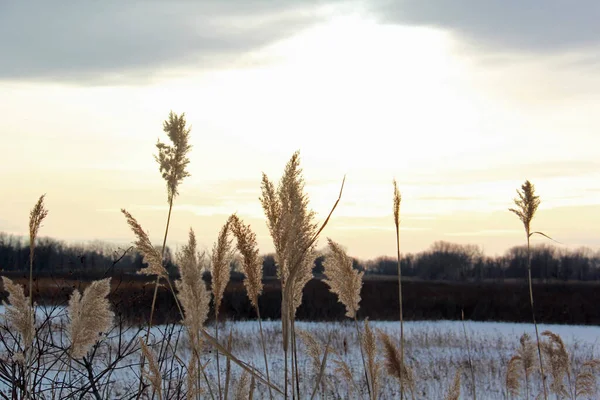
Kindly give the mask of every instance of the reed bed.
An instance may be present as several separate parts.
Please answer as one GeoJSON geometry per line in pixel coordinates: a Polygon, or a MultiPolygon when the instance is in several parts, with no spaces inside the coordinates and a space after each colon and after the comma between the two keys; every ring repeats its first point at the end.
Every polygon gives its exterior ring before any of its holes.
{"type": "MultiPolygon", "coordinates": [[[[587,342],[583,350],[573,341],[570,349],[559,334],[547,329],[540,334],[534,306],[529,256],[528,279],[535,342],[525,333],[512,343],[500,336],[491,341],[469,333],[471,323],[462,322],[457,333],[442,329],[433,331],[411,330],[403,315],[400,233],[400,190],[393,180],[391,223],[395,224],[398,261],[399,320],[393,323],[359,322],[356,316],[359,309],[363,274],[355,269],[343,245],[328,237],[324,265],[325,282],[345,307],[349,324],[307,324],[296,321],[296,311],[302,304],[304,287],[313,277],[312,270],[317,253],[316,246],[343,195],[345,178],[325,220],[319,223],[306,195],[299,151],[292,155],[277,185],[263,173],[260,200],[275,250],[275,257],[282,290],[280,321],[261,321],[259,301],[262,291],[262,265],[253,228],[233,213],[218,234],[210,255],[199,254],[193,227],[189,230],[189,241],[177,255],[178,277],[174,282],[163,264],[174,200],[187,173],[190,131],[184,116],[171,113],[162,126],[172,144],[158,142],[156,160],[167,187],[168,214],[161,247],[153,245],[151,235],[129,211],[121,210],[133,235],[135,247],[148,265],[138,273],[156,276],[149,320],[145,325],[130,326],[117,314],[108,298],[111,291],[110,278],[93,281],[80,290],[74,290],[67,304],[42,309],[41,317],[32,294],[34,243],[47,213],[42,195],[30,212],[30,276],[28,297],[22,287],[3,276],[3,288],[9,294],[0,331],[0,398],[37,398],[212,399],[281,398],[285,399],[344,398],[457,399],[462,398],[548,398],[585,399],[597,396],[597,348],[587,342]],[[242,330],[239,325],[218,317],[232,262],[237,262],[245,275],[244,287],[257,316],[257,327],[242,330]],[[152,326],[159,286],[169,289],[182,323],[152,326]],[[206,269],[212,276],[210,288],[201,279],[206,269]],[[211,311],[215,324],[205,325],[211,311]]],[[[525,181],[511,210],[524,224],[529,254],[531,235],[548,235],[531,230],[531,223],[540,201],[531,182],[525,181]]]]}

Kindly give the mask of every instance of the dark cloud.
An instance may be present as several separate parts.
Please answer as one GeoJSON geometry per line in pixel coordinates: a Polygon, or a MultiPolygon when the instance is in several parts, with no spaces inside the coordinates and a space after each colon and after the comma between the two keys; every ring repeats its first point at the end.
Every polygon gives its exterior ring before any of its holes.
{"type": "Polygon", "coordinates": [[[393,23],[403,23],[435,26],[450,29],[463,36],[473,44],[479,44],[483,47],[493,46],[501,48],[528,51],[560,51],[584,46],[600,44],[600,2],[593,0],[568,1],[562,0],[529,1],[481,0],[445,0],[434,1],[412,0],[380,0],[375,10],[382,20],[393,23]]]}
{"type": "Polygon", "coordinates": [[[0,80],[43,80],[115,82],[149,81],[161,69],[171,67],[190,67],[200,69],[215,67],[234,61],[241,55],[291,35],[317,22],[316,5],[324,3],[293,1],[282,2],[250,0],[232,1],[209,0],[187,1],[108,1],[90,2],[0,2],[0,80]]]}

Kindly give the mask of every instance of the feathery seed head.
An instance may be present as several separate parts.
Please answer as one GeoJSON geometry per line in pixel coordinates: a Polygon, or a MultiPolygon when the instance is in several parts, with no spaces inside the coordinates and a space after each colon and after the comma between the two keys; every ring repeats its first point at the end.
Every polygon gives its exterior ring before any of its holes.
{"type": "Polygon", "coordinates": [[[527,180],[521,187],[521,191],[517,190],[518,198],[513,199],[517,208],[510,208],[509,211],[515,213],[523,223],[528,237],[530,234],[530,228],[531,222],[540,203],[539,196],[535,196],[535,187],[527,180]]]}
{"type": "Polygon", "coordinates": [[[249,299],[254,307],[258,309],[258,298],[262,292],[263,288],[262,280],[263,270],[263,263],[259,256],[259,252],[256,238],[256,234],[252,231],[250,226],[245,224],[237,215],[233,214],[230,218],[231,230],[236,238],[237,248],[242,257],[242,269],[245,276],[244,283],[249,299]]]}
{"type": "Polygon", "coordinates": [[[548,339],[542,343],[542,350],[546,355],[546,361],[549,366],[552,382],[550,385],[551,390],[558,395],[568,397],[569,395],[564,385],[564,377],[570,375],[570,363],[569,356],[563,341],[560,336],[549,331],[545,331],[541,334],[548,339]]]}
{"type": "Polygon", "coordinates": [[[382,331],[379,331],[380,338],[384,345],[385,362],[385,366],[388,374],[403,382],[413,390],[415,385],[414,378],[412,371],[404,362],[402,364],[400,352],[396,345],[388,334],[382,331]]]}
{"type": "Polygon", "coordinates": [[[206,288],[206,284],[202,278],[202,267],[197,257],[195,233],[190,229],[188,242],[177,255],[178,261],[178,265],[181,279],[175,282],[178,292],[177,296],[184,310],[184,323],[188,328],[191,342],[194,343],[200,338],[199,333],[201,328],[203,327],[208,315],[210,302],[210,294],[206,288]]]}
{"type": "Polygon", "coordinates": [[[522,359],[519,355],[515,355],[509,360],[508,364],[505,384],[508,391],[512,396],[519,396],[520,386],[519,372],[522,368],[522,359]]]}
{"type": "Polygon", "coordinates": [[[354,318],[359,308],[360,297],[360,293],[362,286],[362,279],[363,273],[352,268],[353,262],[339,244],[328,238],[329,253],[325,258],[324,265],[324,273],[327,278],[324,282],[330,287],[330,291],[338,295],[338,301],[344,304],[346,308],[346,315],[350,318],[354,318]]]}
{"type": "Polygon", "coordinates": [[[148,264],[148,267],[137,272],[140,274],[153,275],[158,275],[163,277],[167,276],[167,272],[162,263],[162,256],[158,250],[151,243],[147,233],[142,228],[135,218],[128,212],[124,209],[120,210],[125,216],[129,225],[137,239],[134,243],[137,249],[142,255],[144,259],[148,264]]]}
{"type": "Polygon", "coordinates": [[[33,248],[40,227],[42,222],[46,217],[49,211],[44,207],[44,203],[45,193],[43,196],[42,194],[33,208],[30,212],[29,227],[30,247],[33,248]]]}
{"type": "Polygon", "coordinates": [[[306,347],[306,353],[310,358],[312,362],[313,372],[317,375],[321,367],[322,353],[319,344],[317,340],[309,331],[299,330],[295,333],[299,336],[306,347]]]}
{"type": "Polygon", "coordinates": [[[460,381],[461,383],[460,374],[460,369],[457,369],[453,382],[452,386],[449,389],[446,395],[446,400],[459,400],[460,394],[460,381]]]}
{"type": "Polygon", "coordinates": [[[395,179],[393,180],[394,192],[393,210],[394,214],[394,221],[397,229],[398,229],[400,221],[399,216],[401,199],[401,195],[398,188],[396,180],[395,179]]]}
{"type": "Polygon", "coordinates": [[[168,145],[158,140],[156,146],[159,154],[154,156],[156,161],[159,163],[160,171],[167,184],[168,194],[168,200],[170,201],[178,195],[178,186],[182,180],[191,175],[185,170],[189,162],[187,155],[192,147],[189,143],[189,135],[191,128],[186,128],[186,124],[185,113],[178,115],[171,111],[167,120],[163,122],[163,130],[167,134],[173,145],[168,145]]]}
{"type": "Polygon", "coordinates": [[[380,365],[376,360],[377,348],[376,339],[367,319],[365,319],[364,324],[365,330],[362,339],[362,344],[367,356],[367,369],[371,385],[371,391],[376,397],[379,391],[380,365]]]}
{"type": "Polygon", "coordinates": [[[105,279],[92,282],[84,291],[83,297],[78,290],[74,290],[69,301],[68,312],[70,323],[68,327],[68,331],[71,338],[71,356],[75,358],[80,358],[87,354],[89,349],[99,338],[99,334],[108,331],[112,325],[114,314],[110,309],[110,304],[107,298],[110,290],[110,278],[105,279]]]}
{"type": "Polygon", "coordinates": [[[142,352],[144,356],[148,361],[148,366],[149,370],[147,372],[145,369],[142,371],[142,375],[149,380],[151,385],[153,389],[158,395],[159,400],[163,399],[162,398],[162,379],[158,363],[154,354],[146,344],[142,337],[139,337],[142,352]]]}
{"type": "Polygon", "coordinates": [[[213,246],[211,261],[212,289],[215,305],[215,314],[218,316],[220,306],[225,289],[230,279],[230,264],[233,258],[234,253],[234,249],[232,249],[232,239],[229,238],[230,226],[230,221],[228,220],[220,230],[217,242],[213,246]]]}
{"type": "Polygon", "coordinates": [[[5,291],[9,292],[8,299],[9,304],[4,302],[6,318],[9,325],[16,329],[23,339],[23,347],[26,348],[33,343],[34,333],[34,310],[24,293],[23,286],[16,284],[8,278],[3,276],[2,279],[5,291]]]}

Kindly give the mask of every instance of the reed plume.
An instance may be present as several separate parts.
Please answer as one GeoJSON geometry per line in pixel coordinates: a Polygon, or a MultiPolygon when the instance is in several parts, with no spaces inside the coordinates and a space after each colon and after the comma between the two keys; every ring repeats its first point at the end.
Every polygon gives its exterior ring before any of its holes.
{"type": "Polygon", "coordinates": [[[380,364],[376,361],[377,347],[376,339],[374,333],[370,327],[368,319],[365,319],[364,324],[364,334],[362,342],[362,345],[366,354],[366,369],[368,372],[368,383],[370,380],[370,386],[371,398],[374,400],[378,398],[379,388],[379,380],[381,371],[380,364]]]}
{"type": "Polygon", "coordinates": [[[546,360],[552,379],[550,386],[550,390],[558,396],[570,397],[569,393],[564,384],[564,379],[568,378],[569,387],[571,387],[570,362],[568,353],[564,344],[560,336],[549,331],[545,331],[541,334],[548,340],[542,343],[542,350],[546,356],[546,360]]]}
{"type": "MultiPolygon", "coordinates": [[[[263,288],[262,278],[263,274],[263,265],[262,261],[259,257],[259,252],[255,233],[251,230],[250,226],[245,224],[235,213],[229,217],[231,230],[236,239],[236,246],[242,257],[242,270],[244,274],[244,284],[246,291],[251,303],[256,311],[259,324],[259,329],[267,378],[267,380],[270,384],[270,376],[266,351],[266,345],[258,301],[258,297],[261,295],[263,288]]],[[[269,385],[269,390],[270,398],[273,398],[271,386],[269,385]]]]}
{"type": "Polygon", "coordinates": [[[353,268],[353,261],[339,244],[328,238],[328,246],[329,250],[323,263],[325,279],[324,282],[330,287],[330,291],[338,296],[338,300],[346,307],[346,316],[354,319],[356,329],[358,337],[361,356],[365,373],[365,377],[369,394],[371,394],[371,389],[363,349],[361,345],[362,341],[357,319],[356,314],[359,308],[360,296],[362,285],[362,278],[364,273],[353,268]]]}
{"type": "Polygon", "coordinates": [[[142,352],[144,356],[148,361],[148,371],[142,368],[142,376],[146,378],[150,383],[155,393],[157,393],[159,400],[162,400],[162,379],[159,366],[155,356],[143,339],[140,336],[139,340],[141,347],[142,352]]]}
{"type": "Polygon", "coordinates": [[[250,375],[247,371],[243,371],[238,381],[234,397],[235,400],[244,400],[248,399],[250,388],[250,375]]]}
{"type": "Polygon", "coordinates": [[[189,136],[191,129],[186,127],[185,113],[178,115],[170,111],[169,115],[167,120],[163,122],[163,130],[168,136],[172,143],[172,145],[165,144],[158,140],[156,146],[159,154],[154,156],[159,166],[163,178],[166,182],[169,203],[178,195],[178,187],[182,180],[190,175],[186,168],[190,161],[187,155],[192,147],[189,143],[189,136]]]}
{"type": "Polygon", "coordinates": [[[408,387],[414,400],[415,381],[412,370],[403,363],[401,359],[401,355],[397,347],[393,342],[391,338],[387,333],[380,331],[379,334],[380,338],[384,345],[385,365],[388,375],[395,377],[400,382],[404,384],[400,387],[404,390],[404,385],[408,387]]]}
{"type": "MultiPolygon", "coordinates": [[[[401,370],[403,370],[404,358],[404,342],[403,309],[402,282],[401,262],[400,243],[400,234],[399,230],[400,218],[400,213],[401,195],[395,179],[393,181],[394,192],[393,197],[393,211],[396,236],[397,258],[397,273],[398,279],[399,301],[400,332],[400,364],[401,370]]],[[[400,383],[400,399],[402,400],[404,396],[404,392],[403,388],[404,382],[401,378],[400,383]]]]}
{"type": "MultiPolygon", "coordinates": [[[[287,164],[277,189],[264,173],[262,181],[262,195],[260,200],[267,219],[267,223],[274,245],[278,276],[281,280],[282,292],[282,302],[281,311],[283,348],[285,355],[285,381],[287,386],[287,355],[290,339],[293,340],[294,316],[297,308],[301,302],[303,286],[312,278],[312,265],[314,261],[314,247],[318,231],[317,226],[313,221],[315,216],[314,212],[308,209],[308,197],[304,192],[304,181],[299,163],[299,153],[295,152],[287,164]]],[[[285,392],[287,397],[287,387],[285,392]]]]}
{"type": "Polygon", "coordinates": [[[110,309],[110,304],[107,298],[110,290],[110,278],[105,279],[92,282],[84,291],[82,296],[78,290],[74,290],[70,298],[68,306],[68,313],[70,320],[67,330],[71,339],[71,343],[70,353],[73,358],[80,358],[86,355],[91,346],[97,342],[100,333],[108,331],[113,323],[114,314],[110,309]]]}
{"type": "Polygon", "coordinates": [[[346,383],[346,387],[348,388],[348,397],[353,398],[354,391],[358,391],[356,385],[354,381],[353,374],[348,364],[340,358],[339,354],[336,354],[338,358],[333,360],[334,365],[335,365],[334,369],[334,373],[336,376],[341,377],[342,381],[346,383]]]}
{"type": "Polygon", "coordinates": [[[126,218],[127,222],[136,237],[135,245],[138,252],[139,251],[143,257],[144,261],[148,264],[148,267],[138,271],[139,274],[154,275],[161,277],[167,277],[167,272],[162,263],[162,257],[159,251],[151,243],[148,235],[134,217],[124,209],[120,209],[126,218]]]}
{"type": "Polygon", "coordinates": [[[346,253],[339,244],[328,238],[329,253],[325,258],[323,263],[325,279],[324,282],[330,287],[330,291],[338,296],[338,300],[346,307],[346,316],[354,319],[359,308],[360,296],[361,289],[363,284],[362,279],[364,273],[353,268],[353,261],[346,253]]]}
{"type": "Polygon", "coordinates": [[[177,255],[180,278],[175,283],[178,292],[177,297],[184,311],[184,323],[188,329],[190,340],[193,344],[197,345],[201,337],[200,333],[208,316],[210,304],[210,295],[202,278],[202,267],[197,255],[197,244],[194,232],[190,227],[188,242],[177,255]]]}
{"type": "Polygon", "coordinates": [[[460,394],[460,388],[461,380],[460,369],[457,369],[457,370],[454,377],[452,386],[449,388],[445,398],[447,400],[459,400],[460,394]]]}
{"type": "MultiPolygon", "coordinates": [[[[507,391],[511,396],[515,397],[519,395],[520,389],[520,375],[519,373],[522,368],[522,358],[518,355],[513,355],[509,361],[507,367],[507,371],[506,375],[505,384],[507,391]]],[[[527,394],[525,399],[529,399],[529,395],[527,394]]]]}
{"type": "MultiPolygon", "coordinates": [[[[219,233],[217,242],[213,246],[211,261],[212,289],[214,302],[215,318],[215,337],[218,342],[219,339],[219,310],[225,289],[230,279],[230,263],[233,257],[232,245],[232,241],[229,237],[230,227],[229,219],[221,229],[219,233]]],[[[219,394],[219,398],[222,398],[220,371],[219,353],[217,349],[216,353],[217,371],[217,378],[219,394]]]]}
{"type": "Polygon", "coordinates": [[[244,284],[250,301],[254,308],[258,311],[258,298],[261,294],[263,289],[262,279],[263,273],[263,262],[259,255],[256,238],[256,234],[252,231],[250,226],[246,224],[235,214],[230,217],[230,222],[231,230],[236,239],[236,247],[242,257],[241,269],[244,275],[244,284]]]}
{"type": "Polygon", "coordinates": [[[8,302],[2,301],[5,308],[5,313],[6,319],[10,327],[14,328],[21,336],[23,341],[23,348],[27,349],[32,345],[35,333],[34,320],[34,310],[29,300],[25,295],[23,286],[16,284],[10,279],[3,276],[2,278],[4,289],[8,294],[8,302]]]}
{"type": "Polygon", "coordinates": [[[517,190],[518,197],[514,199],[516,208],[509,208],[510,211],[517,215],[522,222],[525,230],[527,243],[527,259],[528,279],[530,299],[530,303],[533,323],[535,328],[539,362],[542,379],[544,399],[547,400],[548,396],[545,377],[539,333],[535,313],[532,284],[531,267],[531,253],[530,240],[532,235],[536,233],[547,237],[548,236],[540,232],[531,232],[531,223],[540,204],[539,196],[535,196],[535,188],[527,179],[521,187],[521,191],[517,190]]]}
{"type": "Polygon", "coordinates": [[[582,397],[593,398],[597,393],[597,380],[595,372],[594,374],[594,369],[600,367],[600,360],[590,360],[583,363],[578,374],[577,374],[575,382],[575,399],[581,396],[582,397]]]}
{"type": "Polygon", "coordinates": [[[30,272],[29,270],[29,300],[32,307],[33,307],[32,287],[33,287],[33,266],[35,243],[42,222],[48,214],[48,211],[44,205],[45,194],[40,196],[40,197],[30,212],[29,227],[29,242],[30,246],[29,261],[30,272]]]}

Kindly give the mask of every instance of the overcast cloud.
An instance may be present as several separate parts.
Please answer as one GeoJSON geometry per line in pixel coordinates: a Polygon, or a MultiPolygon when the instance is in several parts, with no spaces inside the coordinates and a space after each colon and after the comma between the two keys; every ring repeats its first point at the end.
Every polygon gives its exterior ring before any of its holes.
{"type": "Polygon", "coordinates": [[[216,0],[186,1],[140,1],[115,1],[58,3],[41,1],[35,2],[5,2],[0,5],[0,38],[0,79],[94,81],[111,83],[116,80],[147,80],[162,69],[192,66],[197,69],[215,68],[233,61],[239,56],[294,34],[324,18],[315,3],[298,1],[272,2],[246,0],[227,2],[216,0]]]}
{"type": "Polygon", "coordinates": [[[378,14],[384,22],[403,23],[435,26],[449,29],[463,36],[469,42],[496,49],[542,52],[571,50],[584,47],[600,45],[600,2],[593,0],[583,0],[574,2],[562,0],[529,1],[503,0],[444,0],[434,1],[412,0],[381,0],[381,4],[378,8],[378,14]]]}
{"type": "MultiPolygon", "coordinates": [[[[337,0],[323,1],[290,0],[285,2],[248,0],[226,2],[217,0],[181,1],[139,1],[68,2],[1,2],[0,7],[0,80],[55,80],[85,83],[127,83],[146,82],[165,70],[181,68],[207,69],[225,67],[248,53],[295,34],[329,18],[332,5],[342,6],[337,0]]],[[[573,2],[554,0],[531,2],[491,0],[468,1],[374,0],[363,3],[381,22],[434,26],[452,31],[483,50],[519,50],[531,52],[558,52],[592,47],[600,44],[600,3],[593,0],[573,2]]],[[[597,57],[580,61],[598,63],[597,57]]],[[[351,2],[343,5],[350,8],[360,2],[351,2]]]]}

